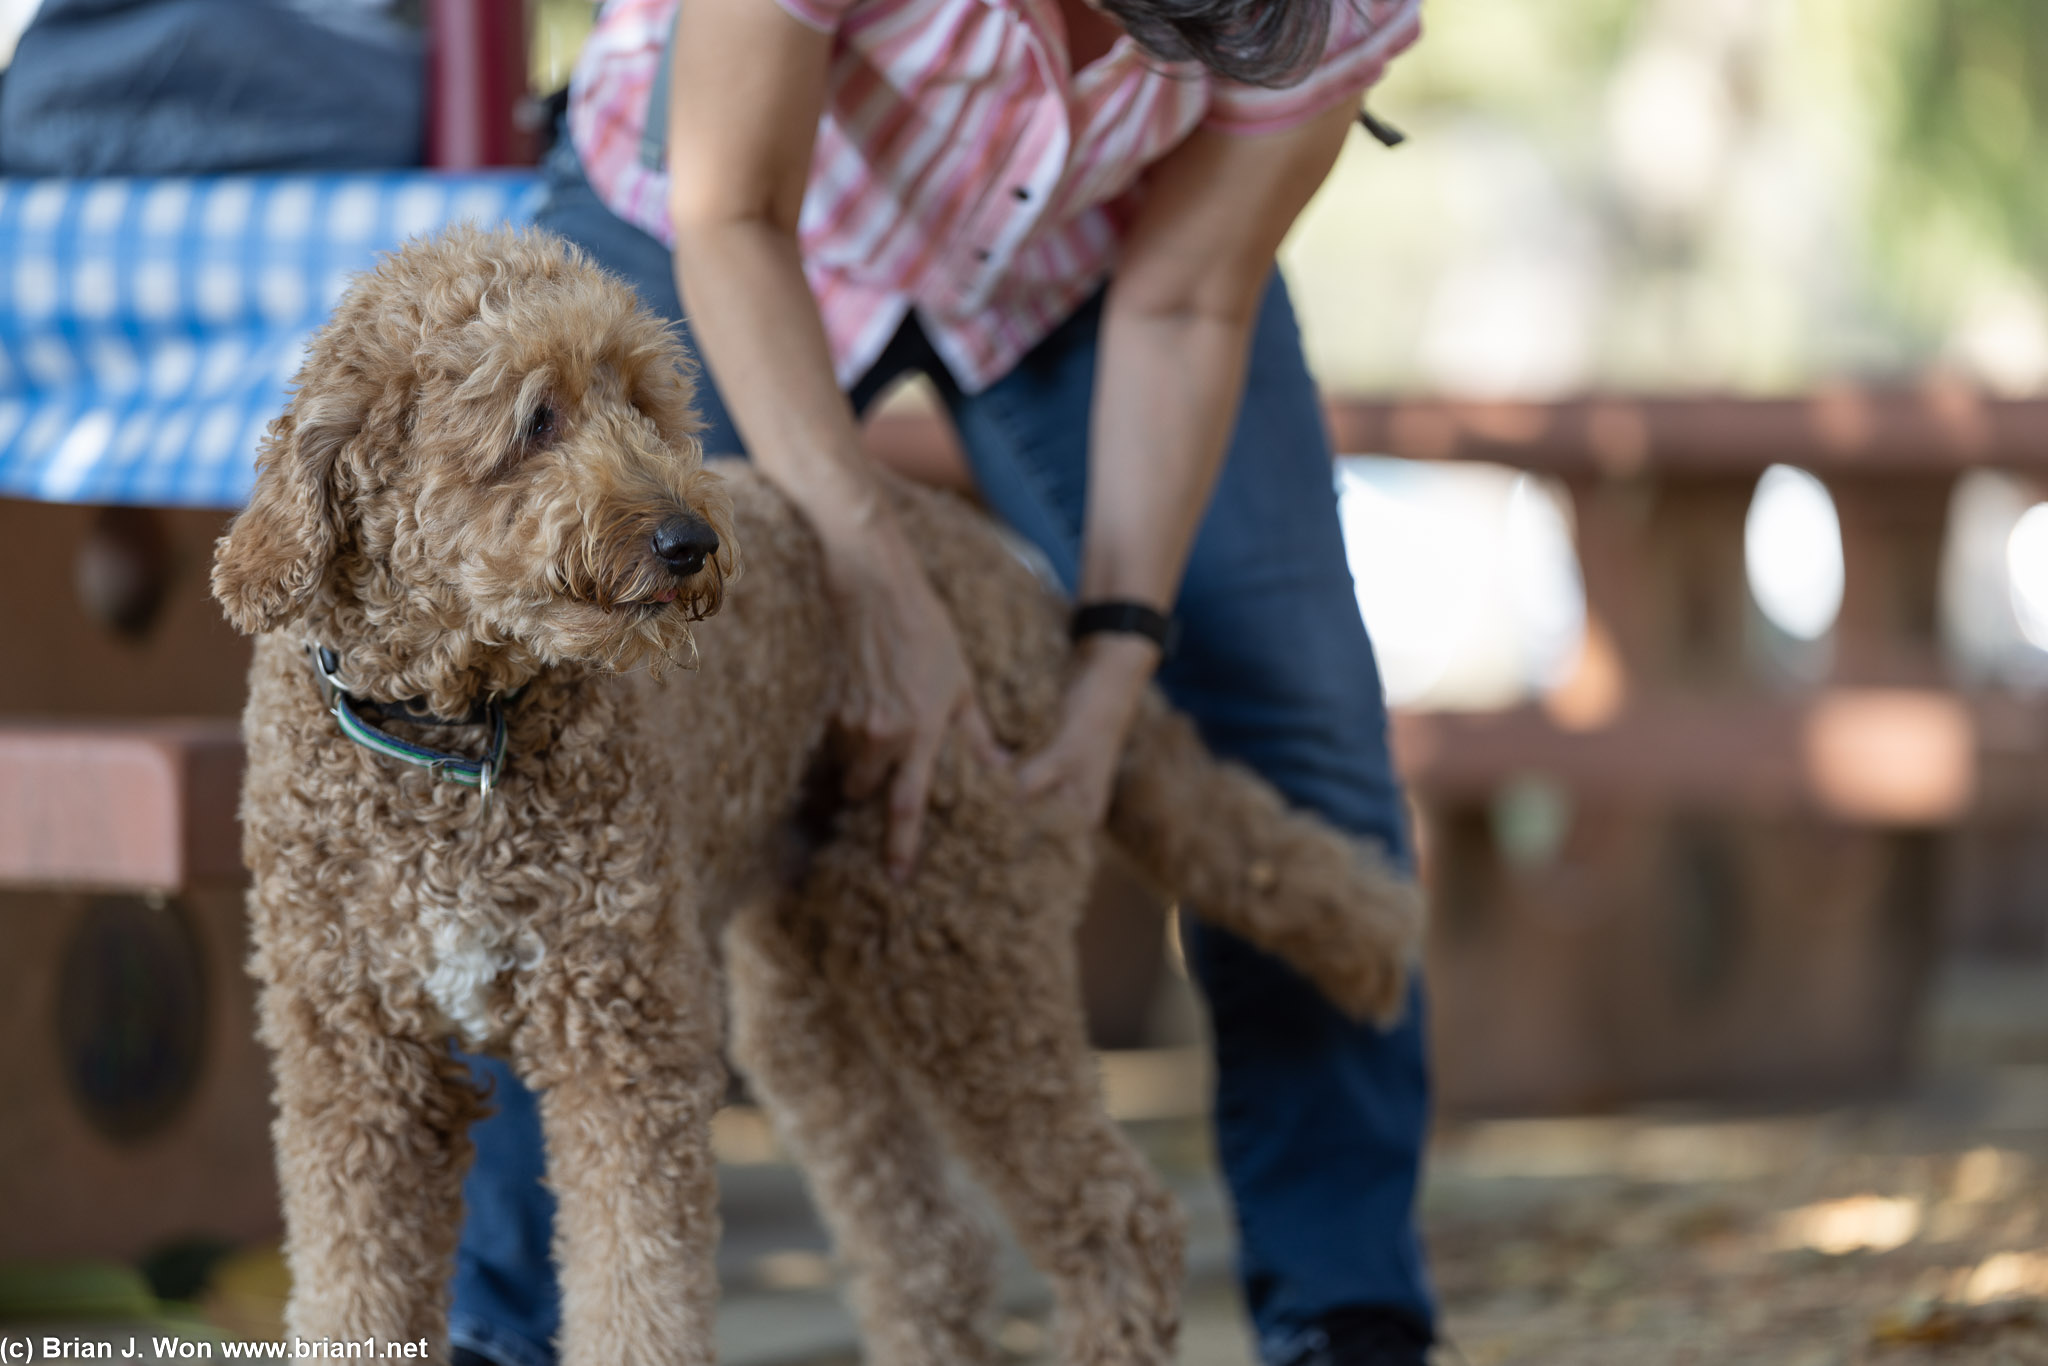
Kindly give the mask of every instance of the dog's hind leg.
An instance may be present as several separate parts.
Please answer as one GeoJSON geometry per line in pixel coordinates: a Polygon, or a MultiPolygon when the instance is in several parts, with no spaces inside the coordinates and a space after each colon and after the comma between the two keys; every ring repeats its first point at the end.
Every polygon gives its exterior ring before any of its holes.
{"type": "Polygon", "coordinates": [[[515,1066],[539,1094],[548,1180],[558,1199],[554,1249],[562,1298],[561,1366],[705,1366],[714,1359],[712,1308],[715,1294],[716,1182],[708,1130],[726,1082],[717,1047],[717,987],[693,930],[682,947],[612,930],[592,934],[587,942],[559,945],[521,987],[527,1017],[512,1040],[515,1066]]]}
{"type": "Polygon", "coordinates": [[[1090,871],[1086,839],[1026,828],[1019,805],[992,783],[979,798],[942,783],[919,868],[907,886],[893,880],[872,853],[880,846],[879,813],[867,812],[815,861],[809,903],[827,977],[888,1064],[906,1077],[969,1165],[1002,1203],[1030,1257],[1054,1284],[1060,1359],[1069,1366],[1161,1366],[1171,1360],[1178,1322],[1184,1229],[1176,1204],[1105,1112],[1083,1025],[1073,933],[1090,871]]]}
{"type": "Polygon", "coordinates": [[[460,1187],[471,1154],[466,1127],[483,1107],[468,1072],[443,1043],[387,1035],[381,1006],[370,992],[316,993],[272,983],[261,994],[262,1037],[275,1054],[277,1112],[273,1129],[286,1228],[285,1251],[292,1287],[285,1322],[290,1337],[309,1341],[408,1343],[426,1338],[445,1354],[447,1291],[461,1211],[460,1187]]]}
{"type": "MultiPolygon", "coordinates": [[[[994,1242],[948,1182],[944,1154],[926,1116],[882,1064],[826,984],[799,933],[802,917],[793,908],[761,905],[738,917],[728,933],[726,963],[731,1002],[734,1056],[777,1122],[778,1132],[803,1167],[854,1279],[851,1288],[871,1361],[880,1366],[976,1366],[995,1360],[985,1323],[995,1290],[994,1242]]],[[[832,908],[820,906],[813,916],[830,917],[832,908]]]]}

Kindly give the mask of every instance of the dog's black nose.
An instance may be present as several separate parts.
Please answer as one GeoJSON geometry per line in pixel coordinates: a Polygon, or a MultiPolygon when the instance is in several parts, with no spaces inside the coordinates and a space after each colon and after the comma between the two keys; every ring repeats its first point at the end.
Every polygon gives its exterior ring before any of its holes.
{"type": "Polygon", "coordinates": [[[687,577],[701,570],[709,557],[719,549],[720,542],[716,533],[707,522],[693,516],[671,517],[657,527],[651,538],[653,552],[677,577],[687,577]]]}

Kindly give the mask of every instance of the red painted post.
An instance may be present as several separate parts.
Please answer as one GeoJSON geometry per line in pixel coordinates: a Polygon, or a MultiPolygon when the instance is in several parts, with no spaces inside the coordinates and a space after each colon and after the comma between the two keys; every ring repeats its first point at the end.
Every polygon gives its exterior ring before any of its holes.
{"type": "Polygon", "coordinates": [[[521,125],[521,105],[528,93],[528,49],[523,0],[427,0],[427,165],[453,170],[532,164],[536,156],[532,131],[521,125]]]}

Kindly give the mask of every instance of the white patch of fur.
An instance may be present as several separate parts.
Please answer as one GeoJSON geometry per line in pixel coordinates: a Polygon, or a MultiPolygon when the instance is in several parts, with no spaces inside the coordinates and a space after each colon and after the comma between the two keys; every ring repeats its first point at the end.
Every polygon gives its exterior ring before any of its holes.
{"type": "Polygon", "coordinates": [[[467,1044],[480,1045],[490,1038],[490,991],[499,976],[519,961],[499,931],[451,916],[432,926],[434,966],[424,981],[428,993],[467,1044]]]}

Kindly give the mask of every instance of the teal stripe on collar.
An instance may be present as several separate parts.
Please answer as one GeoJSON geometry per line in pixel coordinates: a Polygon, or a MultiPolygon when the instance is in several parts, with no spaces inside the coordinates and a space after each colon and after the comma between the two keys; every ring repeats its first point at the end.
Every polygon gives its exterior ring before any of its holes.
{"type": "Polygon", "coordinates": [[[506,728],[502,705],[494,699],[488,705],[488,722],[493,728],[491,747],[483,759],[471,759],[408,742],[370,725],[355,712],[346,694],[337,690],[333,695],[332,712],[344,734],[363,747],[391,759],[431,771],[437,778],[480,790],[484,786],[486,770],[493,785],[501,775],[506,757],[506,728]]]}
{"type": "Polygon", "coordinates": [[[325,647],[308,646],[318,683],[341,732],[355,744],[388,759],[428,770],[438,780],[450,782],[479,791],[484,801],[480,810],[487,810],[492,791],[501,777],[507,758],[507,731],[503,700],[494,696],[485,703],[486,721],[492,728],[491,742],[483,759],[471,759],[407,741],[376,728],[361,717],[338,676],[338,655],[325,647]]]}

